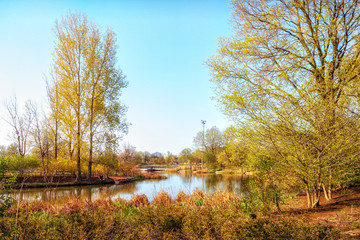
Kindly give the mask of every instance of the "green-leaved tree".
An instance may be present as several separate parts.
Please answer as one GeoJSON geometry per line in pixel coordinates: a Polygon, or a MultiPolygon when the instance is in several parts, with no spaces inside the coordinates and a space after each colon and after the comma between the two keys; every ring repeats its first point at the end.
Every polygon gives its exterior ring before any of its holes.
{"type": "Polygon", "coordinates": [[[358,158],[359,136],[357,116],[358,112],[358,98],[350,96],[357,87],[360,65],[359,31],[360,15],[359,1],[348,0],[340,1],[316,0],[312,1],[254,0],[245,1],[235,0],[233,4],[234,13],[233,18],[234,34],[230,37],[221,39],[219,53],[208,60],[213,76],[220,102],[224,108],[224,112],[241,125],[250,125],[262,134],[262,144],[272,145],[279,162],[279,166],[303,183],[308,197],[309,208],[319,206],[321,190],[327,193],[326,197],[331,197],[331,191],[334,181],[339,181],[345,171],[350,172],[358,158]]]}

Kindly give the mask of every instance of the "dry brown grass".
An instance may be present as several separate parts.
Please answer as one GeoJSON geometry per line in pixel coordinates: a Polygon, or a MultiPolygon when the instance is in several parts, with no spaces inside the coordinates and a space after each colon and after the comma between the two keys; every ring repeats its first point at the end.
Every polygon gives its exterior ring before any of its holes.
{"type": "Polygon", "coordinates": [[[31,212],[40,212],[40,211],[49,213],[53,213],[57,212],[56,206],[49,203],[50,202],[34,201],[33,202],[27,201],[22,201],[17,204],[12,205],[6,212],[8,214],[17,214],[15,213],[19,210],[17,209],[22,209],[31,212]]]}
{"type": "Polygon", "coordinates": [[[181,169],[181,167],[175,167],[173,168],[168,168],[163,171],[167,172],[171,172],[174,173],[180,171],[181,169]]]}
{"type": "Polygon", "coordinates": [[[195,173],[200,174],[208,173],[211,171],[209,169],[205,168],[203,169],[199,169],[195,171],[195,173]]]}
{"type": "Polygon", "coordinates": [[[143,176],[145,180],[146,179],[155,179],[153,180],[160,179],[166,179],[166,176],[158,174],[150,173],[146,172],[144,173],[140,173],[142,174],[137,176],[143,176]]]}
{"type": "Polygon", "coordinates": [[[88,206],[89,205],[92,206],[96,208],[99,208],[110,209],[114,208],[114,202],[112,200],[108,199],[98,199],[92,202],[86,202],[88,206]]]}
{"type": "Polygon", "coordinates": [[[237,203],[241,201],[241,200],[239,197],[232,193],[219,191],[217,192],[215,192],[208,197],[207,198],[206,204],[213,206],[218,206],[222,208],[223,208],[227,207],[229,203],[237,203]]]}
{"type": "MultiPolygon", "coordinates": [[[[198,190],[193,191],[193,193],[191,195],[191,199],[194,200],[204,200],[204,199],[206,195],[202,190],[196,189],[198,190]]],[[[209,196],[208,194],[207,196],[209,196]]]]}
{"type": "Polygon", "coordinates": [[[122,198],[119,196],[117,196],[119,197],[114,200],[113,201],[115,205],[125,205],[129,204],[129,201],[126,199],[122,198]]]}
{"type": "Polygon", "coordinates": [[[149,202],[147,196],[144,194],[136,194],[131,197],[130,204],[137,207],[141,207],[148,206],[149,204],[149,202]]]}
{"type": "Polygon", "coordinates": [[[159,192],[157,196],[153,199],[152,204],[155,205],[159,205],[166,206],[172,204],[174,202],[170,195],[166,192],[163,191],[159,192]]]}
{"type": "Polygon", "coordinates": [[[190,197],[191,196],[187,194],[182,191],[178,192],[178,193],[175,200],[177,203],[181,203],[184,204],[189,203],[190,197]]]}
{"type": "Polygon", "coordinates": [[[274,217],[264,216],[256,218],[248,217],[241,206],[241,199],[231,194],[220,192],[208,194],[196,189],[191,195],[179,191],[175,202],[167,192],[160,192],[150,205],[145,195],[134,195],[130,201],[119,199],[114,201],[108,200],[85,201],[78,199],[72,200],[55,210],[49,203],[33,202],[21,202],[17,208],[15,204],[11,212],[7,212],[5,216],[0,219],[0,239],[338,239],[337,232],[329,228],[314,224],[300,218],[296,218],[286,215],[282,218],[278,216],[274,217]]]}

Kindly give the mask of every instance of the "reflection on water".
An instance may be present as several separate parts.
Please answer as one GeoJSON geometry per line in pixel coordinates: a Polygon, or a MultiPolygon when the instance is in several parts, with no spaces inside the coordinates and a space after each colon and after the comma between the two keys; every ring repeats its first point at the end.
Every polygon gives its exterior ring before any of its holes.
{"type": "Polygon", "coordinates": [[[83,186],[65,187],[42,189],[25,189],[14,193],[16,199],[25,200],[38,200],[55,203],[64,203],[72,199],[77,198],[89,201],[93,201],[99,199],[111,199],[124,198],[129,200],[133,194],[146,194],[150,201],[162,190],[168,192],[174,199],[179,191],[181,191],[190,194],[196,189],[200,189],[207,193],[211,193],[217,191],[223,191],[234,192],[241,197],[247,192],[246,187],[246,178],[244,179],[238,176],[230,176],[210,174],[198,175],[189,173],[175,174],[170,174],[166,173],[167,179],[163,180],[147,180],[139,182],[135,182],[122,185],[83,186]]]}

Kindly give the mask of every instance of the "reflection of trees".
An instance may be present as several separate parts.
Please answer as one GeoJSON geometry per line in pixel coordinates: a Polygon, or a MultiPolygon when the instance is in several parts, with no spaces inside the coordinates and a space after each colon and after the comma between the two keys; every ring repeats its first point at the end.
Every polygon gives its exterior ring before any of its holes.
{"type": "Polygon", "coordinates": [[[221,181],[223,177],[222,175],[212,174],[208,174],[210,175],[206,175],[205,182],[206,191],[209,192],[213,192],[217,190],[218,190],[218,186],[221,181]]]}
{"type": "Polygon", "coordinates": [[[84,194],[85,198],[89,201],[90,201],[94,200],[92,198],[92,188],[85,188],[84,190],[84,194]]]}
{"type": "Polygon", "coordinates": [[[74,188],[58,188],[46,189],[40,192],[36,193],[36,195],[39,195],[41,200],[41,201],[48,202],[65,202],[70,199],[81,198],[81,189],[78,187],[74,188]]]}
{"type": "Polygon", "coordinates": [[[120,193],[126,193],[133,194],[137,190],[136,183],[129,183],[131,184],[119,185],[93,186],[70,187],[66,187],[45,189],[28,189],[13,193],[16,199],[25,200],[39,200],[45,202],[58,203],[60,204],[65,203],[72,199],[80,199],[89,201],[93,201],[97,199],[106,199],[119,194],[120,193]]]}
{"type": "Polygon", "coordinates": [[[179,176],[183,177],[181,178],[182,182],[186,185],[187,184],[191,184],[192,180],[193,177],[192,172],[188,171],[186,171],[179,176]]]}
{"type": "MultiPolygon", "coordinates": [[[[131,195],[137,192],[142,186],[140,182],[127,183],[129,184],[119,185],[87,186],[71,187],[65,187],[45,189],[25,189],[20,192],[18,191],[14,193],[16,199],[25,200],[33,200],[37,199],[45,202],[49,202],[53,204],[62,204],[67,202],[72,199],[79,198],[83,200],[92,201],[99,199],[113,199],[122,194],[126,194],[131,195]]],[[[193,175],[189,172],[186,172],[180,175],[178,174],[169,174],[167,180],[161,180],[164,181],[168,181],[175,186],[182,185],[186,189],[193,189],[198,188],[202,189],[206,192],[211,193],[218,190],[222,190],[236,193],[238,196],[242,197],[249,192],[249,181],[252,179],[248,177],[243,178],[235,175],[214,175],[216,174],[193,175]]],[[[153,186],[158,184],[154,181],[146,181],[146,183],[154,182],[153,186]]],[[[141,192],[138,194],[149,194],[145,189],[145,192],[141,192]]]]}
{"type": "Polygon", "coordinates": [[[109,189],[111,188],[108,186],[101,186],[97,188],[97,191],[95,195],[94,193],[94,199],[105,199],[109,198],[110,194],[111,191],[109,189]]]}
{"type": "Polygon", "coordinates": [[[240,178],[240,182],[239,186],[241,186],[241,187],[240,191],[241,190],[239,194],[240,196],[242,195],[246,195],[248,194],[250,190],[250,185],[249,187],[251,179],[250,177],[246,177],[244,178],[240,178]]]}
{"type": "Polygon", "coordinates": [[[234,179],[228,178],[223,179],[225,180],[225,185],[226,185],[225,187],[226,191],[230,192],[234,192],[235,186],[234,187],[235,183],[233,180],[234,179]]]}
{"type": "Polygon", "coordinates": [[[99,195],[99,198],[108,198],[114,196],[116,196],[122,193],[130,194],[134,194],[137,190],[137,183],[136,182],[132,183],[128,183],[123,185],[112,185],[104,190],[103,188],[99,195]]]}
{"type": "MultiPolygon", "coordinates": [[[[105,199],[116,195],[124,190],[127,193],[132,191],[133,193],[136,189],[136,186],[126,186],[125,190],[122,187],[126,185],[119,186],[121,185],[109,185],[105,186],[89,186],[75,187],[59,188],[43,189],[39,191],[38,189],[25,190],[21,192],[15,194],[17,199],[24,200],[33,200],[38,199],[44,202],[60,203],[65,203],[72,199],[80,199],[89,201],[93,201],[97,199],[105,199]]],[[[134,184],[127,184],[132,185],[134,184]]]]}
{"type": "Polygon", "coordinates": [[[235,193],[240,196],[244,193],[243,190],[248,188],[246,186],[244,187],[246,179],[243,178],[239,176],[233,175],[221,175],[213,174],[211,175],[207,175],[205,176],[205,180],[206,192],[212,193],[212,192],[220,190],[231,192],[235,193]]]}
{"type": "Polygon", "coordinates": [[[112,195],[116,195],[120,193],[134,194],[138,189],[137,187],[137,183],[127,183],[129,184],[119,185],[114,185],[118,187],[118,189],[116,193],[112,195]]]}

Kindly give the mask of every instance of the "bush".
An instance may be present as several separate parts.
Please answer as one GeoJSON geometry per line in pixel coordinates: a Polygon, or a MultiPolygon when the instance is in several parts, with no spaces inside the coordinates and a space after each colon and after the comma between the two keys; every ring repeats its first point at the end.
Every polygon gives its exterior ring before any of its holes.
{"type": "Polygon", "coordinates": [[[20,176],[22,176],[27,172],[31,171],[40,167],[40,160],[36,159],[32,157],[26,156],[11,156],[9,157],[8,158],[8,166],[9,170],[19,172],[20,174],[20,176]]]}

